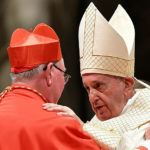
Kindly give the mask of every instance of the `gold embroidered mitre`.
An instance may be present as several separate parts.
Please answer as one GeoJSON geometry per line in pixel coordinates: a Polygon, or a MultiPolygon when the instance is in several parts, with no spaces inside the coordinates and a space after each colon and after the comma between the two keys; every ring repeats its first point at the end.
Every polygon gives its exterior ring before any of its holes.
{"type": "Polygon", "coordinates": [[[107,74],[125,77],[128,76],[134,76],[134,43],[135,33],[133,24],[130,18],[126,12],[122,7],[123,6],[119,5],[109,22],[105,19],[93,3],[90,3],[90,4],[86,10],[81,20],[79,28],[79,39],[80,59],[81,75],[85,74],[86,73],[98,73],[107,74]]]}

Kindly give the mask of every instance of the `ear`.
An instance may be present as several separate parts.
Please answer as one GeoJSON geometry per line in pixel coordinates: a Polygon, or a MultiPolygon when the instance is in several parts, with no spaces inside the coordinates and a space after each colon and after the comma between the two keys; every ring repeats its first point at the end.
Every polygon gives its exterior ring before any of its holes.
{"type": "Polygon", "coordinates": [[[125,86],[125,92],[124,90],[125,96],[128,98],[126,99],[130,99],[134,94],[134,89],[133,91],[134,85],[134,79],[131,77],[126,77],[124,78],[125,86]]]}
{"type": "Polygon", "coordinates": [[[48,63],[47,68],[45,74],[46,72],[45,77],[46,75],[46,80],[47,86],[51,86],[52,82],[52,73],[53,63],[48,63]]]}

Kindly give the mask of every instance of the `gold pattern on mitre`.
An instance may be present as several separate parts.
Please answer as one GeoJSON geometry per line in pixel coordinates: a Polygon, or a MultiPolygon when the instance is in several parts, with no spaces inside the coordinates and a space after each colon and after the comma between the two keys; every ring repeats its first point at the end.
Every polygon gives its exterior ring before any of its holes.
{"type": "Polygon", "coordinates": [[[86,10],[81,20],[79,28],[79,39],[80,59],[81,75],[82,75],[86,73],[98,73],[107,74],[125,77],[128,76],[134,76],[134,43],[135,33],[133,24],[130,18],[126,12],[122,7],[123,6],[119,5],[118,6],[112,17],[109,22],[105,19],[93,3],[90,3],[90,4],[86,10]]]}
{"type": "Polygon", "coordinates": [[[100,121],[96,116],[89,122],[83,125],[83,130],[90,134],[100,146],[106,145],[104,146],[110,147],[107,149],[113,149],[115,150],[118,146],[122,138],[123,134],[129,131],[132,131],[136,129],[149,122],[150,122],[150,89],[146,88],[142,89],[137,89],[138,95],[135,99],[133,104],[128,111],[124,113],[117,117],[104,121],[100,121]]]}

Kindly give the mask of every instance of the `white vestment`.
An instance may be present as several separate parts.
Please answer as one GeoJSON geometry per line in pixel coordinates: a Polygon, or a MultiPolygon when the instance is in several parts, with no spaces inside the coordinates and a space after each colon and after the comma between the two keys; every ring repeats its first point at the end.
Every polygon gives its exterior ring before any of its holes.
{"type": "Polygon", "coordinates": [[[93,118],[90,122],[88,122],[83,125],[83,129],[91,135],[96,141],[104,150],[108,149],[121,150],[133,150],[137,147],[143,144],[144,140],[145,142],[144,136],[146,128],[150,125],[149,123],[150,121],[150,90],[149,88],[146,88],[142,89],[138,89],[136,90],[136,94],[130,99],[122,112],[120,116],[104,121],[100,121],[95,115],[93,118]]]}

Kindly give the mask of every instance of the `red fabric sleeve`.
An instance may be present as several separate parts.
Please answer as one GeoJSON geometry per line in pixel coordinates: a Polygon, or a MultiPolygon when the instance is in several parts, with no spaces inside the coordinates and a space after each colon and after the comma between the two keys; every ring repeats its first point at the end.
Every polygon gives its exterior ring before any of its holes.
{"type": "Polygon", "coordinates": [[[143,146],[140,146],[135,149],[137,150],[149,150],[147,148],[143,146]]]}
{"type": "Polygon", "coordinates": [[[56,140],[54,140],[56,145],[59,145],[59,148],[62,150],[95,150],[101,150],[101,148],[95,143],[93,139],[82,130],[82,125],[81,127],[80,123],[75,120],[71,118],[68,120],[61,121],[64,118],[60,119],[61,124],[57,124],[58,127],[55,126],[55,130],[53,132],[56,140]]]}

